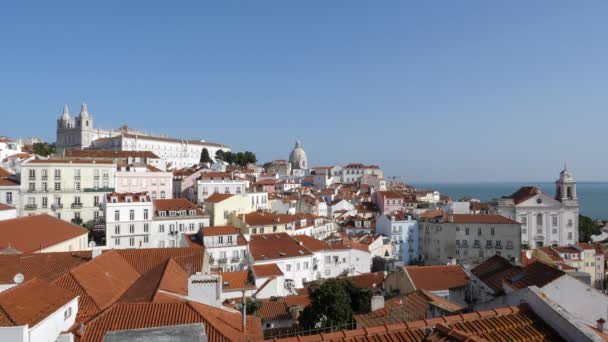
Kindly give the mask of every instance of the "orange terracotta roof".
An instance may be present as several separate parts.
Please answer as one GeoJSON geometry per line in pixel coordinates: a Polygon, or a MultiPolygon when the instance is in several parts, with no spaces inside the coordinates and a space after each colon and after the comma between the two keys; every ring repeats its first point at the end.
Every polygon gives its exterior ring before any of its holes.
{"type": "Polygon", "coordinates": [[[466,273],[460,265],[437,265],[435,266],[405,266],[403,268],[407,273],[416,289],[421,289],[431,291],[446,290],[452,288],[456,288],[465,286],[469,283],[469,279],[466,273]]]}
{"type": "Polygon", "coordinates": [[[33,279],[22,284],[0,293],[0,310],[9,320],[0,319],[0,326],[13,326],[28,325],[32,327],[58,310],[75,298],[76,295],[56,286],[52,285],[46,281],[37,279],[33,279]]]}
{"type": "Polygon", "coordinates": [[[37,278],[51,282],[70,270],[75,267],[91,260],[91,251],[83,251],[81,252],[39,253],[11,254],[0,255],[0,284],[7,284],[13,283],[13,277],[18,273],[24,274],[25,281],[37,278]]]}
{"type": "Polygon", "coordinates": [[[402,199],[403,197],[403,196],[396,192],[392,191],[380,191],[378,192],[384,196],[384,198],[397,199],[402,199]]]}
{"type": "Polygon", "coordinates": [[[127,201],[127,197],[130,197],[132,202],[152,202],[147,192],[131,193],[129,192],[125,193],[121,193],[113,192],[106,195],[106,199],[107,203],[111,203],[112,202],[112,198],[116,198],[116,202],[123,203],[127,201]],[[143,197],[143,201],[142,200],[143,197]]]}
{"type": "Polygon", "coordinates": [[[502,285],[503,281],[516,274],[521,270],[521,267],[516,265],[511,264],[508,260],[498,255],[494,255],[472,269],[471,272],[485,284],[492,289],[498,294],[503,292],[502,285]]]}
{"type": "Polygon", "coordinates": [[[353,276],[342,277],[351,281],[352,283],[359,287],[372,289],[384,287],[383,286],[385,280],[385,276],[384,272],[372,272],[353,276]]]}
{"type": "Polygon", "coordinates": [[[328,250],[332,248],[330,246],[327,242],[316,239],[310,236],[304,235],[294,235],[293,238],[299,242],[301,242],[304,247],[309,250],[313,252],[324,250],[328,250]]]}
{"type": "Polygon", "coordinates": [[[277,265],[273,263],[273,264],[258,265],[254,265],[252,266],[252,270],[256,277],[261,278],[269,277],[274,276],[281,276],[284,274],[283,273],[277,265]]]}
{"type": "Polygon", "coordinates": [[[292,318],[289,311],[290,307],[297,306],[304,308],[308,307],[311,303],[308,295],[295,295],[293,296],[280,297],[273,299],[259,300],[260,308],[256,313],[263,321],[278,320],[287,320],[292,318]]]}
{"type": "Polygon", "coordinates": [[[221,273],[223,286],[222,289],[227,292],[232,291],[239,291],[245,289],[251,289],[255,288],[255,284],[253,278],[248,270],[243,270],[245,271],[225,272],[221,273]]]}
{"type": "Polygon", "coordinates": [[[308,249],[303,246],[296,240],[287,234],[285,233],[252,235],[249,245],[250,254],[255,261],[260,261],[285,258],[305,256],[313,254],[308,249]]]}
{"type": "Polygon", "coordinates": [[[525,201],[537,195],[538,194],[542,193],[541,189],[539,187],[533,186],[529,186],[525,187],[522,187],[516,191],[516,192],[509,196],[508,196],[504,198],[509,198],[513,199],[515,205],[516,205],[525,201]]]}
{"type": "Polygon", "coordinates": [[[279,339],[273,341],[297,342],[338,341],[360,342],[371,341],[425,341],[429,342],[440,341],[561,341],[560,336],[545,323],[538,318],[526,305],[522,305],[469,313],[410,322],[401,322],[393,324],[383,325],[352,330],[343,330],[338,332],[279,339]]]}
{"type": "Polygon", "coordinates": [[[0,178],[0,186],[10,186],[12,187],[21,185],[18,183],[20,182],[7,178],[0,178]]]}
{"type": "Polygon", "coordinates": [[[205,236],[210,236],[231,235],[241,235],[241,233],[236,227],[232,226],[210,226],[208,227],[204,227],[202,230],[202,234],[205,236]]]}
{"type": "Polygon", "coordinates": [[[396,297],[385,301],[383,308],[365,314],[355,315],[354,318],[360,327],[369,327],[392,324],[407,321],[413,321],[425,319],[432,306],[440,307],[444,312],[455,313],[465,308],[423,290],[418,290],[402,297],[396,297]]]}
{"type": "Polygon", "coordinates": [[[132,267],[140,273],[144,273],[171,259],[172,259],[190,275],[203,271],[203,260],[205,256],[205,249],[201,247],[180,247],[178,248],[161,248],[139,249],[120,249],[114,251],[124,258],[132,267]]]}
{"type": "Polygon", "coordinates": [[[262,339],[261,324],[259,318],[247,315],[247,330],[243,332],[241,324],[241,314],[193,302],[172,302],[170,303],[138,303],[116,304],[86,324],[84,328],[84,333],[80,338],[79,342],[102,342],[105,334],[110,331],[136,329],[197,323],[203,323],[209,341],[224,341],[257,340],[262,339]]]}
{"type": "Polygon", "coordinates": [[[88,230],[76,225],[69,223],[43,213],[42,215],[30,216],[0,221],[0,251],[10,247],[24,253],[36,252],[40,250],[74,238],[88,235],[88,230]]]}
{"type": "Polygon", "coordinates": [[[424,218],[431,219],[444,216],[443,215],[443,211],[441,210],[428,210],[420,214],[420,218],[424,218]]]}
{"type": "Polygon", "coordinates": [[[201,216],[205,213],[200,209],[193,203],[183,198],[177,198],[175,199],[158,199],[154,200],[154,209],[158,217],[158,212],[163,211],[170,212],[168,211],[195,210],[197,215],[201,216]]]}
{"type": "Polygon", "coordinates": [[[0,168],[0,177],[9,177],[13,175],[12,173],[5,169],[1,167],[0,168]]]}
{"type": "Polygon", "coordinates": [[[530,286],[536,286],[540,288],[546,285],[565,274],[563,271],[539,261],[536,261],[524,267],[518,272],[509,278],[505,279],[505,283],[510,287],[515,289],[519,289],[530,286]]]}
{"type": "Polygon", "coordinates": [[[205,202],[216,203],[222,202],[223,201],[229,198],[235,196],[232,194],[227,194],[217,193],[218,192],[214,193],[205,200],[205,202]]]}
{"type": "Polygon", "coordinates": [[[16,208],[12,206],[2,203],[0,203],[0,211],[11,210],[16,210],[16,208]]]}

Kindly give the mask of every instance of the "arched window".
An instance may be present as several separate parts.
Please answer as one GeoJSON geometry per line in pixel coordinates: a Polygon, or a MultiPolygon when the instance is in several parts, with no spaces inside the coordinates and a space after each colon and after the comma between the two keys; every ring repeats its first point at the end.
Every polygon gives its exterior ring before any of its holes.
{"type": "Polygon", "coordinates": [[[573,197],[572,194],[572,189],[569,185],[567,188],[567,198],[571,198],[573,197]]]}
{"type": "Polygon", "coordinates": [[[537,226],[542,226],[543,224],[543,217],[541,213],[540,212],[537,216],[537,223],[536,221],[537,226]]]}

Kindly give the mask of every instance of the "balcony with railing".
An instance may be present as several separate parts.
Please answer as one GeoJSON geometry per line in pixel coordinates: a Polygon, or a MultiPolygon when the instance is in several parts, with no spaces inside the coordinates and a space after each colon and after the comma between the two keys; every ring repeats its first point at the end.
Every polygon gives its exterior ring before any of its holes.
{"type": "Polygon", "coordinates": [[[56,210],[63,209],[63,204],[59,203],[54,203],[56,204],[52,204],[51,207],[52,210],[56,210]]]}
{"type": "Polygon", "coordinates": [[[26,204],[24,207],[25,210],[33,210],[37,209],[37,205],[35,204],[26,204]]]}
{"type": "Polygon", "coordinates": [[[71,206],[72,209],[81,209],[83,206],[83,204],[81,203],[72,203],[71,206]]]}

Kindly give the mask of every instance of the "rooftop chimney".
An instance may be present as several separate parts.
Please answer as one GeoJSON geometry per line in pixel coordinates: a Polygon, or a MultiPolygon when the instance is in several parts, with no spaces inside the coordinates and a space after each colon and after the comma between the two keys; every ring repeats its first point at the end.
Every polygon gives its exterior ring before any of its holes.
{"type": "Polygon", "coordinates": [[[373,311],[384,308],[384,297],[381,295],[373,295],[371,299],[371,311],[373,311]]]}
{"type": "Polygon", "coordinates": [[[596,321],[597,325],[597,327],[596,327],[598,331],[603,332],[604,330],[604,325],[606,321],[602,318],[601,318],[596,321]]]}

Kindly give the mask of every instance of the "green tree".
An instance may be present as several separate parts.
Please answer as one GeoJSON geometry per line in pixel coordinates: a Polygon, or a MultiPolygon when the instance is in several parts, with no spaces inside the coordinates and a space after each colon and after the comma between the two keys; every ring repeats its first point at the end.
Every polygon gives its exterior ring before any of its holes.
{"type": "Polygon", "coordinates": [[[583,215],[579,215],[579,242],[589,242],[591,239],[591,235],[595,235],[600,233],[600,227],[594,223],[592,218],[583,215]]]}
{"type": "Polygon", "coordinates": [[[56,145],[43,142],[41,143],[35,143],[30,147],[26,148],[26,151],[29,151],[33,153],[41,156],[45,156],[45,157],[55,153],[55,146],[56,145]]]}
{"type": "Polygon", "coordinates": [[[248,164],[254,164],[257,162],[257,158],[255,154],[254,153],[249,151],[245,151],[244,154],[245,163],[248,164]]]}
{"type": "Polygon", "coordinates": [[[215,159],[218,160],[224,161],[223,160],[223,156],[224,152],[223,150],[220,150],[216,151],[215,155],[215,159]]]}
{"type": "Polygon", "coordinates": [[[210,156],[209,151],[206,149],[208,148],[203,148],[203,150],[201,152],[200,159],[200,163],[212,163],[213,161],[210,156]]]}
{"type": "Polygon", "coordinates": [[[371,290],[359,288],[350,281],[343,279],[330,279],[325,281],[316,289],[311,292],[311,305],[304,310],[301,315],[299,321],[301,327],[306,330],[315,329],[320,329],[323,331],[340,330],[354,319],[352,314],[368,312],[370,308],[371,296],[371,290]]]}

